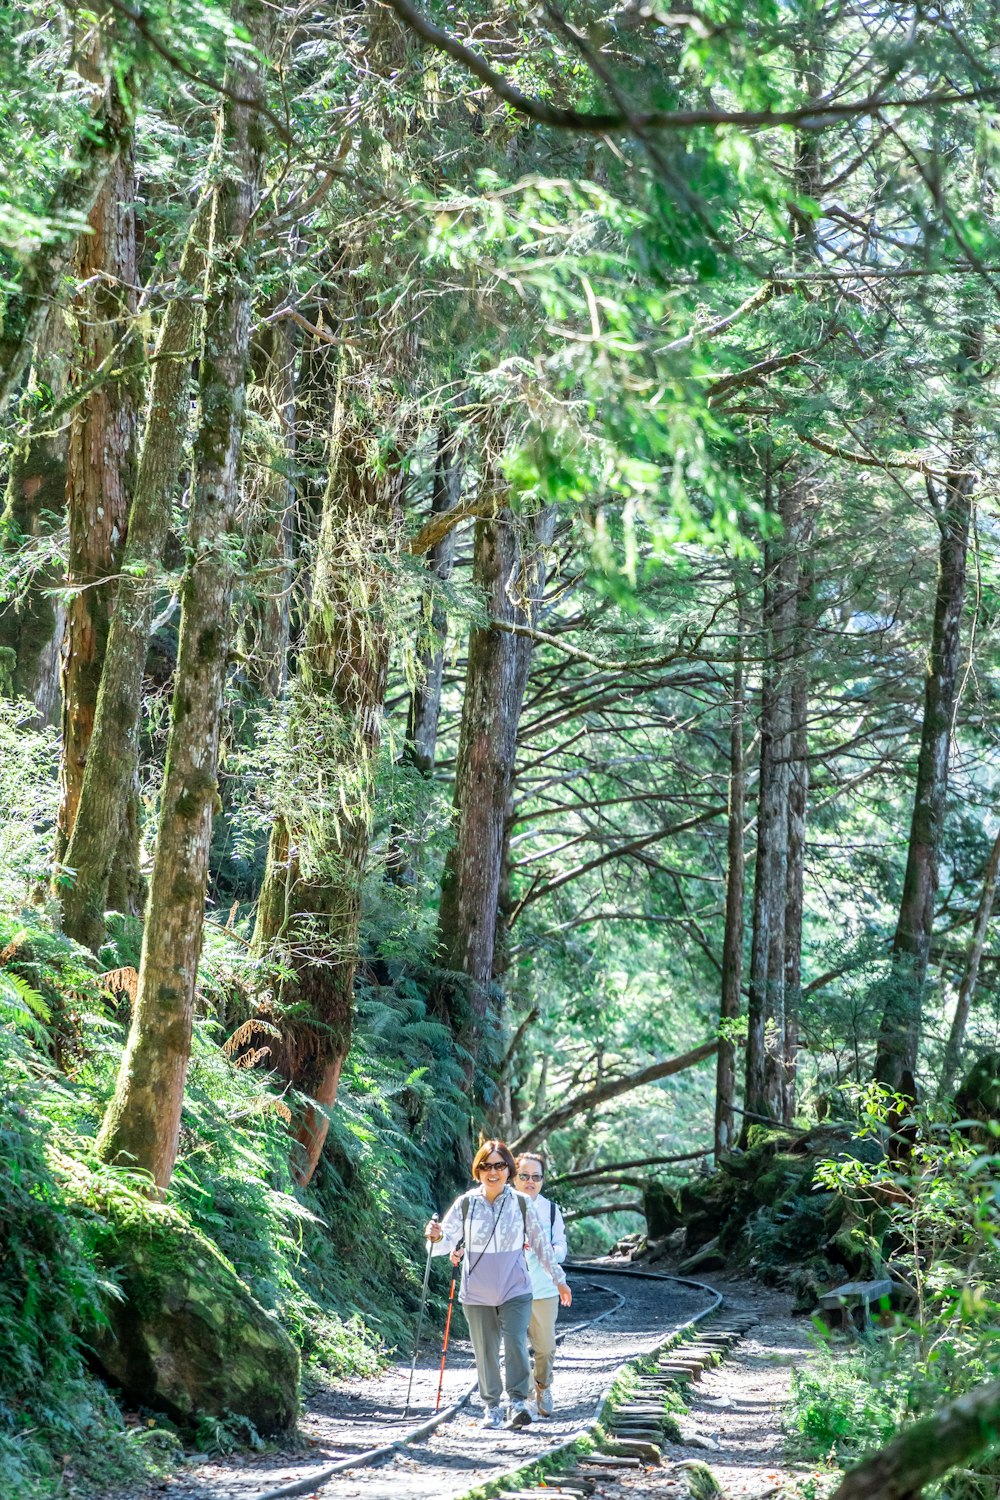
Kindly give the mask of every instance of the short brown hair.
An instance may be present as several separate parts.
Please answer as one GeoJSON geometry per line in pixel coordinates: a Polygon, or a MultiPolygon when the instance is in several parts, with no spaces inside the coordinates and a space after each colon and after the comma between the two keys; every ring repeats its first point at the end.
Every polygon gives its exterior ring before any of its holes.
{"type": "Polygon", "coordinates": [[[543,1177],[547,1170],[547,1164],[545,1156],[542,1153],[529,1151],[519,1154],[516,1160],[516,1167],[520,1169],[523,1163],[531,1161],[539,1163],[543,1177]]]}
{"type": "Polygon", "coordinates": [[[474,1156],[472,1164],[472,1177],[477,1179],[488,1157],[494,1152],[503,1159],[508,1169],[508,1181],[513,1178],[515,1171],[515,1164],[514,1159],[507,1144],[501,1140],[491,1139],[483,1142],[474,1156]]]}

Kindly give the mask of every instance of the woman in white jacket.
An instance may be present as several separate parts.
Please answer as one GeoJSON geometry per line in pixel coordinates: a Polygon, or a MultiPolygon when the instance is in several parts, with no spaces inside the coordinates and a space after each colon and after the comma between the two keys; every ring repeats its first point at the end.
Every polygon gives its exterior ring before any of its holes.
{"type": "Polygon", "coordinates": [[[555,1287],[558,1300],[569,1307],[571,1292],[533,1205],[510,1185],[516,1166],[506,1143],[491,1139],[483,1143],[472,1162],[472,1174],[479,1186],[457,1199],[439,1223],[432,1219],[425,1228],[425,1236],[438,1247],[437,1253],[451,1252],[453,1265],[463,1260],[459,1296],[469,1327],[476,1359],[480,1393],[485,1409],[484,1426],[497,1429],[503,1422],[500,1343],[503,1339],[510,1427],[523,1427],[533,1420],[535,1408],[529,1400],[532,1374],[527,1342],[533,1299],[526,1254],[529,1246],[555,1287]]]}
{"type": "MultiPolygon", "coordinates": [[[[547,1417],[554,1413],[551,1386],[556,1343],[555,1331],[559,1305],[558,1287],[537,1256],[530,1250],[527,1257],[532,1286],[532,1308],[528,1332],[529,1341],[534,1353],[534,1375],[536,1404],[539,1415],[547,1417]]],[[[517,1189],[530,1199],[540,1220],[554,1259],[561,1265],[568,1252],[563,1215],[556,1204],[541,1194],[546,1159],[538,1153],[524,1153],[517,1157],[515,1178],[517,1189]]]]}

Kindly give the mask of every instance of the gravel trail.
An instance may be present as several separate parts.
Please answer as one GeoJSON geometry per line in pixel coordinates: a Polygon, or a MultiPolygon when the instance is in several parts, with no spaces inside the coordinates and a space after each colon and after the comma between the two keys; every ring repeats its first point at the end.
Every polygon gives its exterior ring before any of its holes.
{"type": "MultiPolygon", "coordinates": [[[[609,1274],[604,1283],[598,1269],[570,1273],[575,1296],[572,1310],[561,1315],[561,1331],[615,1308],[605,1320],[570,1336],[559,1348],[554,1385],[556,1415],[519,1432],[481,1432],[478,1399],[425,1440],[378,1466],[337,1474],[321,1488],[322,1500],[451,1500],[572,1436],[591,1418],[596,1402],[620,1364],[656,1346],[668,1333],[706,1307],[707,1293],[666,1281],[633,1280],[609,1274]],[[626,1296],[625,1306],[615,1307],[619,1294],[626,1296]]],[[[375,1380],[348,1380],[310,1400],[298,1429],[306,1449],[196,1463],[144,1492],[171,1500],[248,1500],[278,1486],[303,1479],[337,1461],[397,1440],[433,1413],[440,1354],[432,1351],[418,1363],[409,1418],[402,1417],[410,1366],[396,1363],[375,1380]]],[[[459,1399],[474,1377],[471,1347],[464,1338],[464,1320],[456,1311],[442,1406],[459,1399]]]]}

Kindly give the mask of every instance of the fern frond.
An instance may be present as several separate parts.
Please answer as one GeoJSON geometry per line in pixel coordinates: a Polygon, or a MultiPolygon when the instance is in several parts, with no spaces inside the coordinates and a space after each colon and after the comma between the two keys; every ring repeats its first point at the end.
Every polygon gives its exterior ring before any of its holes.
{"type": "Polygon", "coordinates": [[[281,1033],[275,1025],[255,1017],[251,1017],[237,1028],[223,1044],[222,1050],[226,1056],[232,1058],[235,1053],[249,1042],[256,1036],[263,1034],[280,1041],[281,1033]]]}
{"type": "Polygon", "coordinates": [[[113,994],[124,993],[128,995],[131,1005],[135,1004],[137,998],[139,977],[138,972],[134,967],[127,966],[108,971],[100,976],[101,987],[109,993],[113,994]]]}
{"type": "Polygon", "coordinates": [[[47,1043],[48,1039],[43,1023],[49,1022],[51,1017],[50,1009],[43,996],[19,975],[0,971],[0,1024],[19,1030],[42,1044],[47,1043]]]}

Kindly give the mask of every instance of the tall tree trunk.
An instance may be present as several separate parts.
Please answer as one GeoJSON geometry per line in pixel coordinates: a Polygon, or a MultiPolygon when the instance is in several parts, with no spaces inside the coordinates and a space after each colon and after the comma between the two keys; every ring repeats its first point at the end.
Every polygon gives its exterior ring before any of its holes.
{"type": "Polygon", "coordinates": [[[730,720],[730,749],[725,916],[720,1007],[721,1036],[717,1060],[714,1147],[716,1161],[736,1144],[734,1109],[736,1079],[735,1042],[724,1034],[727,1025],[740,1016],[743,961],[745,863],[744,833],[746,792],[746,775],[744,742],[745,690],[745,670],[743,660],[743,615],[739,619],[733,675],[730,720]]]}
{"type": "Polygon", "coordinates": [[[135,328],[136,284],[135,170],[132,150],[119,153],[89,220],[90,234],[82,237],[77,269],[82,288],[75,307],[80,378],[97,384],[74,409],[70,428],[66,497],[69,532],[66,584],[70,592],[61,660],[62,724],[61,792],[55,858],[61,863],[75,823],[95,712],[135,476],[136,440],[142,345],[135,328]]]}
{"type": "Polygon", "coordinates": [[[295,805],[275,817],[254,937],[256,951],[280,960],[290,976],[281,982],[283,1040],[276,1060],[298,1090],[310,1100],[295,1126],[301,1154],[294,1167],[301,1183],[308,1183],[319,1161],[351,1036],[354,978],[358,955],[362,883],[367,860],[390,645],[385,609],[394,578],[387,563],[398,554],[401,526],[399,461],[394,459],[378,473],[370,460],[371,434],[354,425],[338,402],[305,642],[293,691],[289,742],[300,750],[292,773],[295,805]]]}
{"type": "Polygon", "coordinates": [[[806,817],[809,781],[807,716],[808,712],[808,680],[803,662],[798,658],[793,665],[789,699],[791,720],[787,818],[788,822],[785,925],[784,942],[784,1032],[781,1041],[783,1056],[780,1120],[791,1125],[795,1113],[799,1014],[802,984],[802,945],[804,902],[804,866],[806,835],[806,817]]]}
{"type": "MultiPolygon", "coordinates": [[[[430,616],[418,657],[420,674],[410,702],[407,738],[412,762],[425,777],[433,771],[440,714],[447,613],[441,590],[436,584],[447,584],[453,570],[457,531],[452,529],[429,549],[426,562],[431,584],[425,601],[430,616]]],[[[454,431],[444,422],[439,430],[431,509],[433,515],[445,514],[457,505],[462,486],[463,466],[454,431]]]]}
{"type": "MultiPolygon", "coordinates": [[[[807,660],[813,579],[809,553],[813,521],[810,505],[811,474],[800,464],[796,473],[787,477],[783,490],[786,603],[786,685],[788,712],[787,831],[786,887],[783,944],[783,1010],[780,1032],[775,1038],[777,1076],[771,1095],[779,1105],[775,1117],[791,1125],[795,1110],[804,905],[806,826],[809,777],[808,754],[808,726],[809,682],[807,660]]],[[[821,143],[814,132],[796,133],[793,177],[798,197],[817,202],[823,195],[821,143]]],[[[794,239],[793,264],[799,268],[817,259],[816,223],[811,211],[802,212],[797,198],[791,208],[791,226],[794,239]]],[[[822,29],[808,39],[800,73],[800,85],[813,100],[823,95],[824,34],[822,29]]]]}
{"type": "Polygon", "coordinates": [[[246,674],[254,689],[271,703],[281,696],[287,683],[295,529],[296,375],[297,352],[289,321],[265,323],[258,342],[268,436],[258,459],[259,478],[255,487],[253,511],[248,529],[248,551],[252,563],[244,618],[240,631],[240,651],[246,662],[246,674]]]}
{"type": "MultiPolygon", "coordinates": [[[[455,795],[456,837],[445,864],[439,913],[438,963],[447,973],[439,987],[438,1002],[469,1058],[469,1081],[485,1030],[496,961],[497,925],[508,800],[513,775],[517,732],[530,658],[530,641],[484,624],[471,630],[456,771],[455,795]]],[[[497,496],[497,514],[477,521],[472,574],[485,600],[490,619],[515,624],[532,624],[545,580],[544,548],[551,540],[554,517],[550,510],[537,514],[533,544],[522,543],[514,517],[502,501],[502,481],[492,472],[487,480],[497,496]]]]}
{"type": "Polygon", "coordinates": [[[924,695],[922,727],[913,810],[900,909],[892,947],[893,970],[889,979],[878,1041],[875,1072],[878,1082],[898,1090],[904,1073],[916,1073],[923,993],[930,953],[943,824],[946,810],[951,736],[957,703],[960,656],[960,626],[964,603],[968,542],[974,486],[976,409],[973,394],[980,381],[984,343],[982,318],[967,318],[960,333],[958,378],[962,391],[953,414],[949,464],[942,498],[927,481],[940,532],[938,571],[933,624],[924,695]]]}
{"type": "Polygon", "coordinates": [[[167,305],[153,356],[144,434],[124,556],[75,823],[62,862],[74,875],[60,884],[64,932],[95,952],[105,937],[104,913],[110,904],[109,884],[137,774],[142,698],[142,680],[156,596],[162,576],[162,556],[170,530],[173,496],[187,434],[191,355],[199,320],[199,300],[191,294],[203,276],[213,200],[205,198],[195,215],[181,259],[175,293],[167,305]]]}
{"type": "Polygon", "coordinates": [[[785,998],[785,925],[788,878],[788,804],[791,751],[791,728],[788,661],[790,626],[797,590],[793,538],[801,499],[798,483],[780,483],[778,513],[783,525],[782,536],[766,544],[763,615],[765,663],[761,691],[757,837],[748,1017],[743,1139],[756,1120],[781,1119],[784,1060],[785,998]]]}
{"type": "Polygon", "coordinates": [[[944,1098],[951,1094],[961,1055],[972,998],[975,991],[981,961],[993,909],[1000,867],[1000,832],[998,832],[991,851],[984,876],[982,889],[954,1014],[945,1050],[939,1087],[939,1097],[944,1098]]]}
{"type": "MultiPolygon", "coordinates": [[[[457,531],[452,529],[430,547],[427,554],[428,587],[424,599],[425,617],[421,624],[416,667],[416,680],[410,699],[403,763],[411,766],[426,780],[433,775],[441,705],[447,613],[440,585],[448,584],[453,568],[457,531]]],[[[431,516],[443,515],[455,507],[461,491],[463,467],[454,431],[444,422],[439,429],[432,493],[431,516]]],[[[421,839],[419,828],[409,834],[401,826],[394,826],[386,866],[389,877],[400,885],[413,884],[421,839]]]]}
{"type": "MultiPolygon", "coordinates": [[[[51,311],[36,348],[32,377],[21,406],[26,429],[12,452],[0,536],[3,552],[23,560],[26,549],[42,545],[65,529],[65,514],[68,419],[50,414],[49,408],[65,395],[71,359],[68,334],[61,309],[51,311]]],[[[59,655],[65,624],[65,608],[54,596],[63,579],[63,564],[49,560],[37,564],[0,609],[0,673],[4,693],[33,702],[40,723],[55,725],[59,719],[59,655]]]]}
{"type": "Polygon", "coordinates": [[[809,554],[813,519],[808,508],[809,478],[801,475],[796,482],[802,489],[795,528],[787,540],[795,559],[795,598],[790,602],[789,675],[788,697],[790,722],[787,821],[788,825],[784,946],[784,1022],[780,1120],[791,1125],[796,1103],[799,1010],[802,986],[802,946],[804,907],[806,820],[809,784],[808,739],[808,711],[809,705],[808,634],[811,627],[813,575],[809,554]]]}
{"type": "MultiPolygon", "coordinates": [[[[238,486],[239,453],[244,421],[254,263],[251,220],[260,198],[265,148],[263,117],[245,102],[263,98],[263,78],[251,55],[242,51],[226,70],[227,93],[219,113],[220,170],[216,178],[202,357],[199,376],[200,416],[195,446],[187,566],[183,583],[180,637],[155,859],[147,908],[137,996],[131,1028],[116,1086],[96,1143],[104,1159],[129,1162],[149,1173],[161,1191],[169,1184],[176,1158],[184,1087],[190,1053],[197,972],[201,948],[212,819],[218,798],[216,777],[219,733],[230,636],[233,577],[232,542],[238,486]]],[[[259,40],[262,30],[260,8],[245,6],[235,15],[259,40]]]]}

